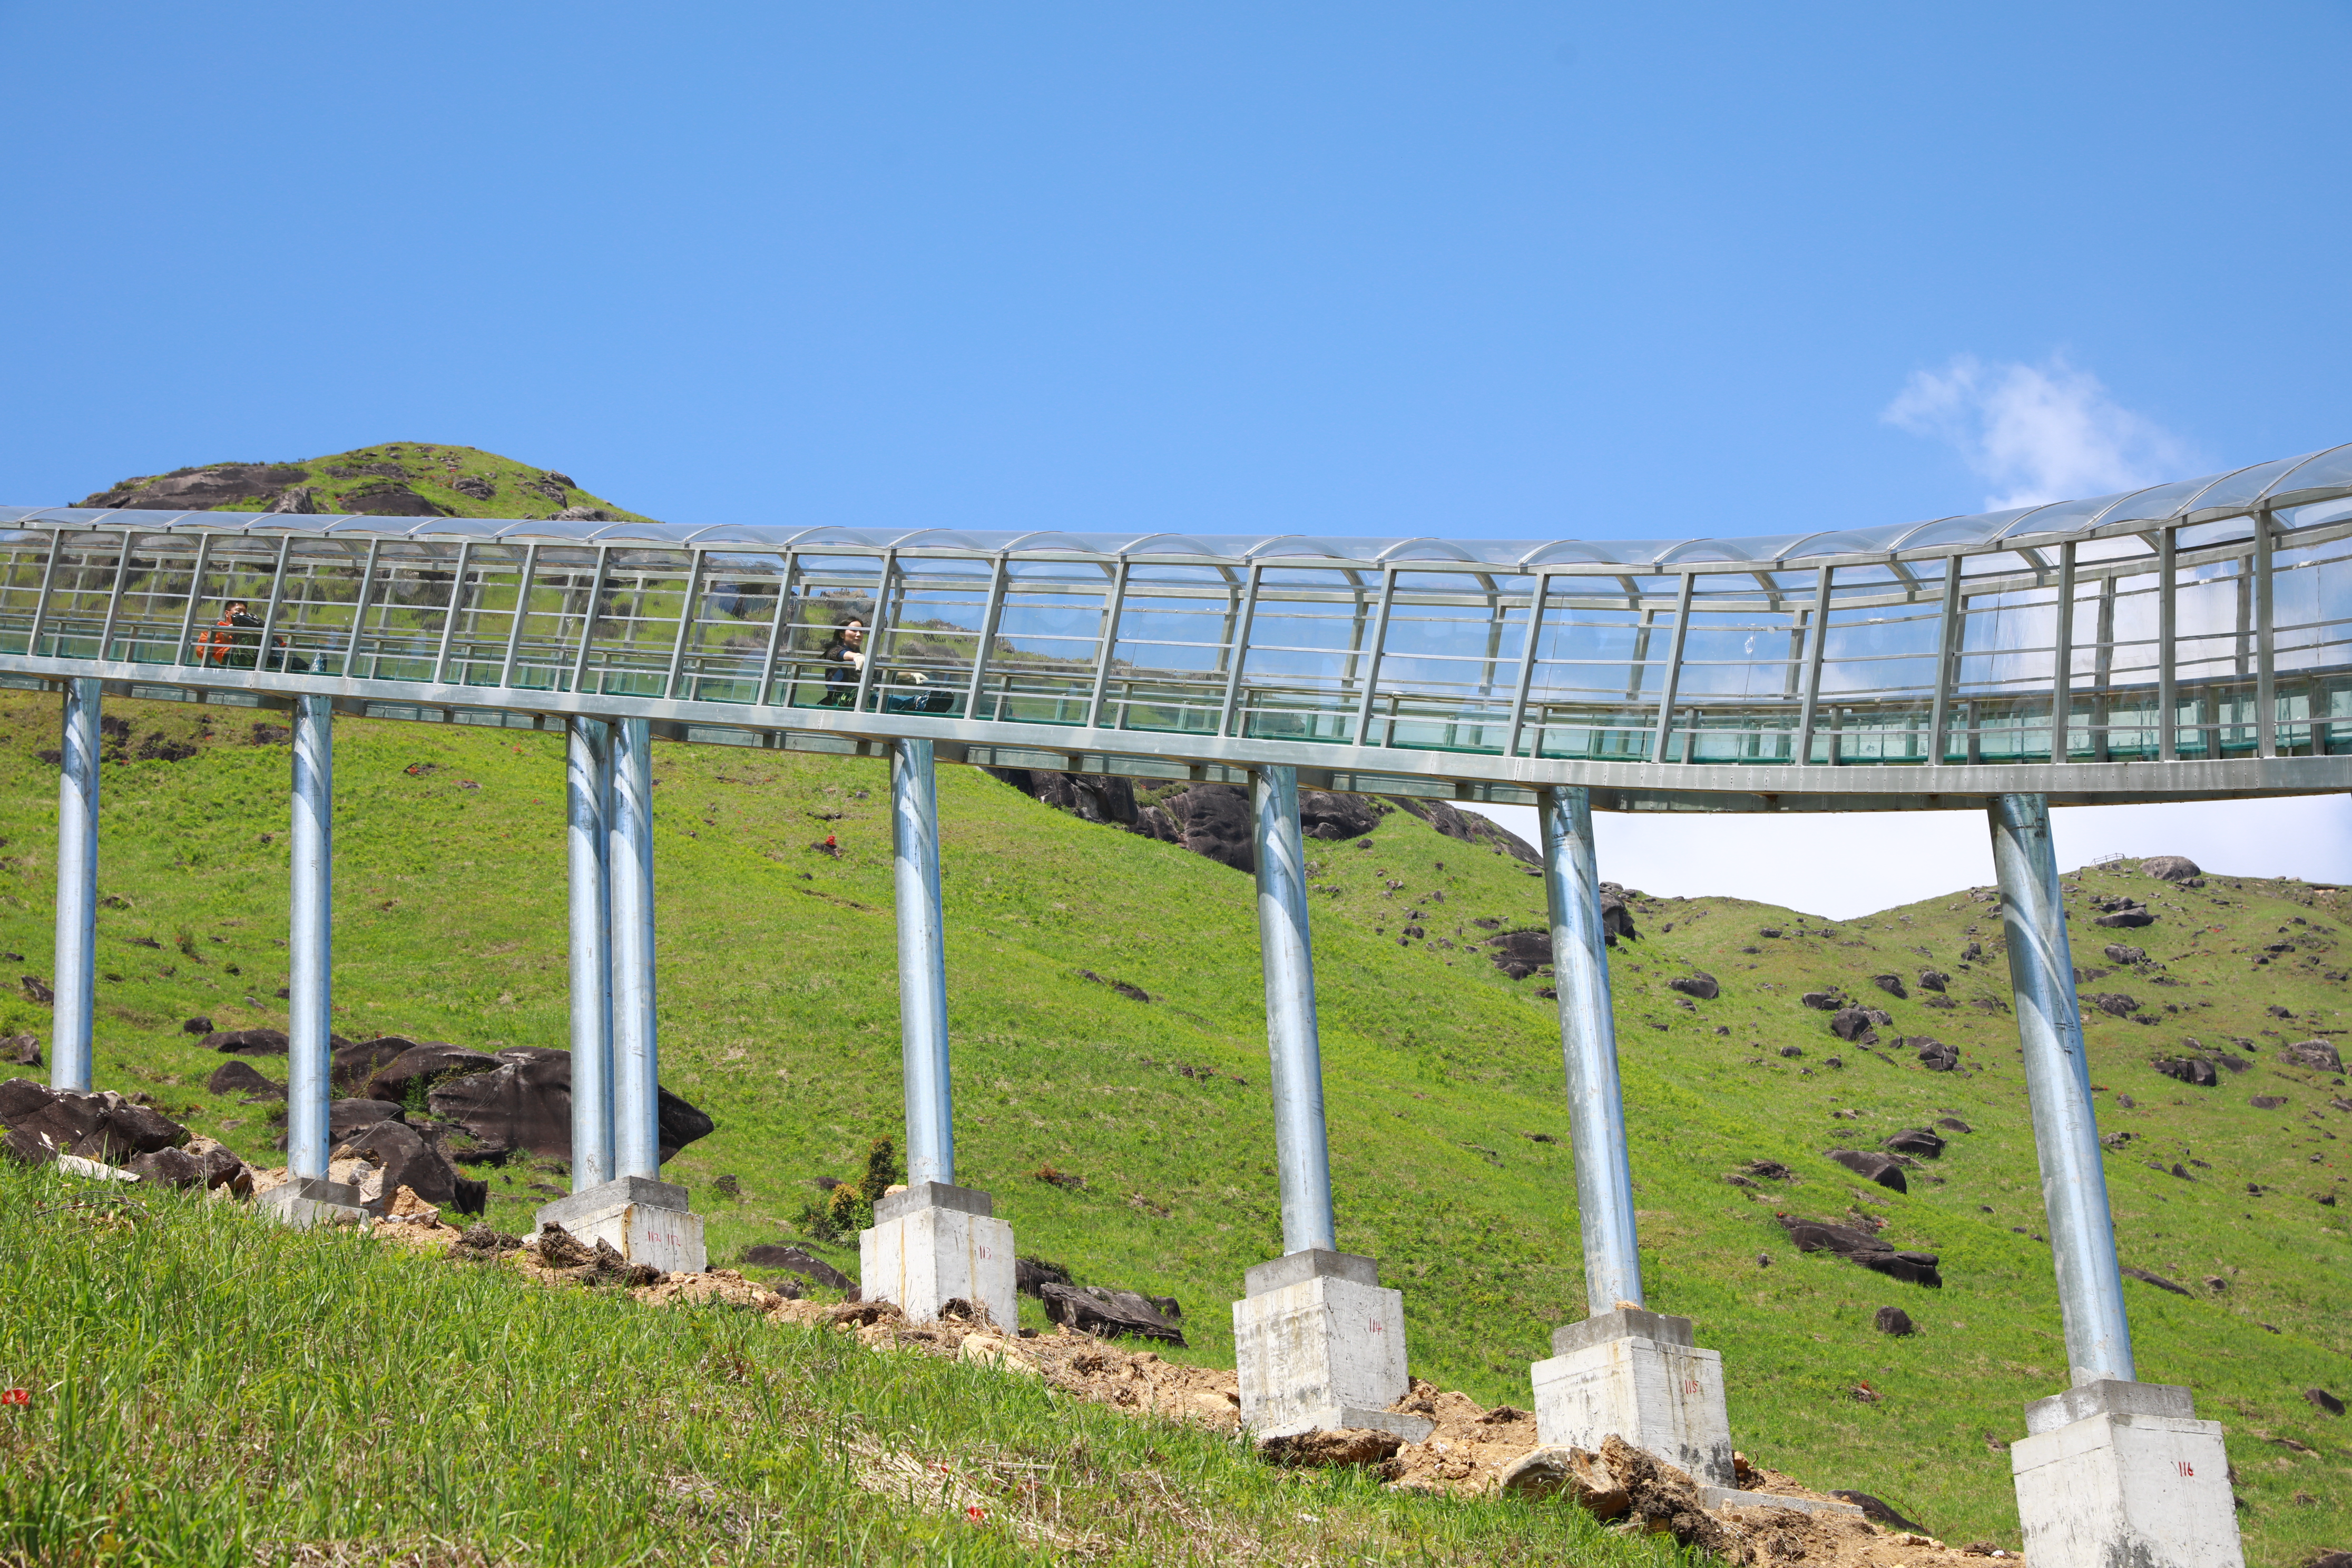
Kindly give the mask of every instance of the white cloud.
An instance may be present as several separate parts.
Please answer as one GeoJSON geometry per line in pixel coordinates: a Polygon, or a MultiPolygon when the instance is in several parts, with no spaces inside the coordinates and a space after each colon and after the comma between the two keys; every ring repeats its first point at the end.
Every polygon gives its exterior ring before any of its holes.
{"type": "Polygon", "coordinates": [[[2013,362],[1990,364],[1962,353],[1939,372],[1916,371],[1881,417],[1905,431],[1950,443],[1977,474],[2000,489],[1984,500],[1988,510],[2100,495],[2183,476],[2194,464],[2186,443],[2150,420],[2116,403],[2099,379],[2055,354],[2040,366],[2013,362]]]}
{"type": "MultiPolygon", "coordinates": [[[[1981,811],[1779,816],[1601,813],[1594,819],[1597,854],[1601,877],[1655,894],[1730,896],[1779,905],[1820,917],[1850,919],[1993,880],[1989,826],[1981,811]]],[[[2053,813],[2060,866],[2071,869],[2105,853],[2187,855],[2210,872],[2252,876],[2295,876],[2315,881],[2352,883],[2352,795],[2061,808],[2053,813]]],[[[1534,844],[1538,831],[1532,808],[1483,805],[1477,808],[1534,844]]]]}

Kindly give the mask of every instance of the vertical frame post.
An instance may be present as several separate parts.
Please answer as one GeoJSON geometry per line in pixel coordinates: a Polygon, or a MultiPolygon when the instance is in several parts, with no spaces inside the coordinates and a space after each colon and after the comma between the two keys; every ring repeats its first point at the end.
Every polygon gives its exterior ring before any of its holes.
{"type": "Polygon", "coordinates": [[[908,1185],[935,1182],[953,1185],[955,1178],[950,1068],[946,989],[935,766],[932,742],[927,739],[893,742],[891,752],[892,816],[908,1185]]]}
{"type": "Polygon", "coordinates": [[[2256,716],[2258,755],[2267,758],[2277,755],[2275,694],[2273,561],[2273,518],[2267,509],[2255,516],[2253,599],[2256,665],[2256,716]]]}
{"type": "Polygon", "coordinates": [[[609,879],[612,726],[604,720],[575,716],[569,720],[567,742],[567,844],[568,849],[572,1140],[572,1186],[576,1193],[615,1178],[609,879]]]}
{"type": "Polygon", "coordinates": [[[1927,763],[1940,766],[1946,756],[1946,735],[1954,691],[1958,684],[1962,609],[1960,584],[1962,556],[1947,556],[1938,632],[1938,652],[1929,727],[1927,763]]]}
{"type": "Polygon", "coordinates": [[[889,605],[889,595],[895,569],[895,551],[886,551],[874,595],[874,606],[866,635],[866,658],[860,669],[852,706],[853,712],[866,711],[882,655],[885,626],[889,605]]]}
{"type": "MultiPolygon", "coordinates": [[[[1525,721],[1525,713],[1534,671],[1550,579],[1549,575],[1539,573],[1533,577],[1528,615],[1518,675],[1507,720],[1503,756],[1515,758],[1525,721]]],[[[1540,735],[1535,750],[1540,752],[1540,735]]]]}
{"type": "Polygon", "coordinates": [[[584,690],[598,605],[608,579],[611,546],[599,546],[588,595],[581,611],[580,645],[574,658],[571,689],[575,694],[584,690]]]}
{"type": "Polygon", "coordinates": [[[27,637],[26,653],[33,657],[41,657],[39,641],[47,620],[60,563],[66,533],[61,528],[54,531],[27,637]]]}
{"type": "MultiPolygon", "coordinates": [[[[1123,555],[1116,564],[1105,613],[1094,679],[1088,700],[1087,728],[1098,729],[1102,727],[1102,711],[1115,656],[1130,565],[1123,555]]],[[[976,710],[967,708],[966,718],[977,718],[976,710]]]]}
{"type": "Polygon", "coordinates": [[[1812,614],[1808,630],[1809,639],[1795,761],[1799,765],[1809,764],[1815,728],[1824,658],[1832,582],[1832,568],[1825,565],[1818,570],[1812,614]]]}
{"type": "Polygon", "coordinates": [[[1282,1213],[1284,1253],[1337,1249],[1304,866],[1296,768],[1268,764],[1253,774],[1253,826],[1258,923],[1262,945],[1282,1213]]]}
{"type": "Polygon", "coordinates": [[[436,687],[446,683],[447,664],[463,604],[471,556],[472,540],[460,542],[444,626],[436,652],[432,682],[436,687]]]}
{"type": "MultiPolygon", "coordinates": [[[[365,616],[370,605],[382,542],[381,538],[370,540],[359,587],[355,595],[350,637],[344,655],[342,674],[356,679],[361,638],[363,635],[365,616]]],[[[369,679],[373,678],[377,660],[370,659],[369,679]]]]}
{"type": "Polygon", "coordinates": [[[976,645],[962,711],[968,719],[976,712],[982,689],[991,647],[996,637],[1007,587],[1009,563],[1007,555],[1000,551],[995,559],[976,645]]]}
{"type": "MultiPolygon", "coordinates": [[[[776,668],[789,633],[793,597],[793,580],[797,566],[797,556],[787,551],[782,559],[775,609],[764,657],[756,702],[763,707],[772,703],[776,668]]],[[[790,707],[790,693],[788,689],[783,706],[790,707]]]]}
{"type": "Polygon", "coordinates": [[[2046,796],[2003,794],[1990,803],[1989,815],[2032,1121],[2073,1384],[2137,1380],[2107,1199],[2046,796]]]}
{"type": "Polygon", "coordinates": [[[188,662],[194,625],[201,603],[212,535],[207,533],[200,536],[190,578],[187,601],[179,635],[174,663],[183,666],[188,662]]]}
{"type": "Polygon", "coordinates": [[[291,888],[289,951],[289,1174],[295,1180],[323,1180],[328,1173],[331,996],[332,708],[327,697],[296,697],[292,711],[291,888]]]}
{"type": "Polygon", "coordinates": [[[1381,580],[1380,596],[1360,664],[1360,690],[1350,739],[1355,746],[1366,745],[1383,655],[1385,637],[1396,593],[1398,574],[1394,567],[1385,568],[1381,580]]]}
{"type": "Polygon", "coordinates": [[[688,577],[681,607],[678,631],[663,687],[663,697],[674,700],[691,637],[696,624],[697,602],[703,591],[703,579],[707,556],[705,552],[697,549],[692,553],[688,577]]]}
{"type": "Polygon", "coordinates": [[[1635,1221],[1589,792],[1580,785],[1546,790],[1539,815],[1589,1312],[1598,1316],[1622,1301],[1643,1302],[1635,1221]]]}
{"type": "Polygon", "coordinates": [[[58,895],[56,906],[51,1087],[86,1093],[92,1088],[95,963],[94,940],[99,815],[101,682],[94,679],[75,679],[63,683],[61,755],[58,843],[58,895]]]}
{"type": "Polygon", "coordinates": [[[511,688],[513,681],[513,674],[527,615],[539,551],[538,542],[527,544],[520,574],[509,639],[503,656],[499,684],[502,688],[511,688]]]}
{"type": "Polygon", "coordinates": [[[656,996],[652,787],[649,722],[643,718],[614,721],[608,858],[613,1058],[612,1091],[614,1177],[659,1177],[658,1054],[656,996]]]}
{"type": "Polygon", "coordinates": [[[1249,567],[1234,621],[1234,634],[1227,651],[1229,661],[1216,733],[1222,736],[1234,734],[1248,644],[1254,628],[1255,613],[1261,584],[1263,567],[1254,562],[1249,567]]]}
{"type": "Polygon", "coordinates": [[[121,606],[125,596],[131,566],[132,545],[136,536],[133,530],[124,529],[115,581],[110,597],[107,613],[99,639],[96,658],[102,661],[110,659],[111,644],[120,620],[121,606]]]}
{"type": "MultiPolygon", "coordinates": [[[[272,573],[269,596],[266,605],[255,667],[257,671],[267,671],[270,667],[271,640],[278,613],[283,602],[286,573],[289,562],[292,535],[282,536],[272,573]]],[[[280,668],[283,673],[285,661],[281,660],[280,668]]]]}
{"type": "Polygon", "coordinates": [[[2163,761],[2174,761],[2178,755],[2178,730],[2176,670],[2177,596],[2176,592],[2176,530],[2167,527],[2158,531],[2158,757],[2163,761]]]}
{"type": "Polygon", "coordinates": [[[1696,574],[1686,572],[1682,576],[1675,613],[1675,624],[1670,638],[1664,683],[1661,693],[1659,716],[1654,737],[1652,760],[1657,763],[1669,761],[1675,706],[1678,696],[1679,677],[1685,647],[1696,574]]]}
{"type": "Polygon", "coordinates": [[[2071,541],[2061,545],[2057,593],[2053,668],[2051,762],[2062,764],[2069,760],[2071,748],[2071,684],[2075,585],[2076,545],[2071,541]]]}

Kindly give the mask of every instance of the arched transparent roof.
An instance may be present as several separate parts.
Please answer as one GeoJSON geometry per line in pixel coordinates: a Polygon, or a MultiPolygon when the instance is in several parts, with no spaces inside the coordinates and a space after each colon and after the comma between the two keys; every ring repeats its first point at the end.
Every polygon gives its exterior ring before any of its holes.
{"type": "MultiPolygon", "coordinates": [[[[1198,534],[1134,531],[1084,532],[671,524],[527,520],[317,516],[238,512],[141,512],[136,525],[157,531],[210,530],[267,535],[285,532],[413,539],[462,539],[771,552],[799,548],[1216,559],[1293,568],[1321,561],[1391,566],[1411,562],[1525,571],[1544,566],[1616,566],[1637,572],[1725,563],[1769,567],[1851,556],[1978,550],[2084,540],[2164,526],[2195,524],[2352,496],[2352,443],[2307,455],[2107,496],[1992,512],[1797,534],[1660,539],[1464,540],[1198,534]]],[[[0,527],[121,527],[130,521],[122,512],[87,509],[0,507],[0,527]]]]}

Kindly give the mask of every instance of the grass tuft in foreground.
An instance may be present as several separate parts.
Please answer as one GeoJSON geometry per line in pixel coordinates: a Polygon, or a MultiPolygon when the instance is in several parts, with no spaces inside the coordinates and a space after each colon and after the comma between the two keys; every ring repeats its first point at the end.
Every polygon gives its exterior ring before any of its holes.
{"type": "Polygon", "coordinates": [[[1668,1567],[1670,1542],[1613,1535],[1567,1505],[1392,1495],[1361,1474],[1275,1471],[1233,1441],[1064,1399],[1026,1379],[917,1355],[870,1352],[835,1331],[778,1327],[740,1309],[650,1309],[618,1294],[530,1286],[499,1266],[429,1260],[351,1232],[289,1234],[234,1205],[165,1192],[130,1194],[14,1166],[0,1168],[0,1234],[8,1238],[9,1310],[0,1316],[0,1383],[28,1391],[29,1403],[0,1406],[0,1561],[222,1565],[305,1561],[722,1562],[1501,1563],[1539,1559],[1668,1567]]]}

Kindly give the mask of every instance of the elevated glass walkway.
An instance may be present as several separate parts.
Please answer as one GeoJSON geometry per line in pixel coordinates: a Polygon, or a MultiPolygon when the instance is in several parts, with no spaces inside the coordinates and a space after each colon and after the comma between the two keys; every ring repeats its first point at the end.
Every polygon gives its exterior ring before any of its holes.
{"type": "Polygon", "coordinates": [[[2198,798],[2345,789],[2352,772],[2352,447],[2116,496],[1889,528],[1766,538],[1525,542],[856,531],[852,530],[0,508],[0,679],[100,678],[117,693],[255,704],[325,694],[346,712],[535,726],[572,714],[653,720],[658,732],[694,742],[840,750],[929,738],[944,760],[1223,778],[1271,762],[1332,787],[1528,801],[1545,784],[1586,784],[1601,808],[1871,809],[1961,804],[2020,789],[2065,802],[2198,798]],[[863,663],[840,658],[836,633],[854,618],[867,624],[863,663]],[[216,626],[232,601],[249,606],[247,625],[216,626]]]}

